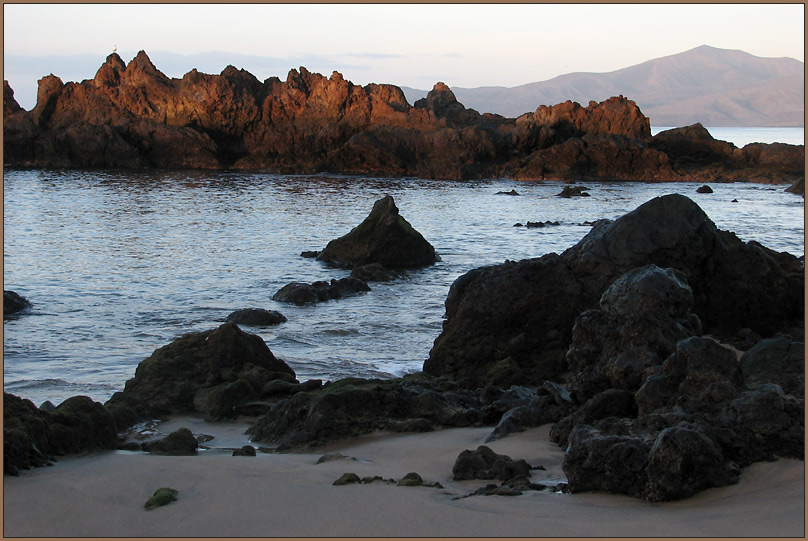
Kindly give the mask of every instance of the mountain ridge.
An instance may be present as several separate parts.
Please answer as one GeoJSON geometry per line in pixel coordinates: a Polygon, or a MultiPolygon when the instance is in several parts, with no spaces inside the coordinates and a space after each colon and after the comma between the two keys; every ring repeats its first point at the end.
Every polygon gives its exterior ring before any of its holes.
{"type": "MultiPolygon", "coordinates": [[[[583,104],[619,94],[631,96],[655,126],[682,126],[698,122],[710,126],[766,126],[781,127],[804,126],[804,63],[792,58],[763,58],[738,50],[724,49],[703,45],[688,51],[654,59],[610,72],[577,72],[560,75],[551,79],[512,87],[489,86],[474,88],[452,88],[459,101],[476,110],[510,116],[516,116],[544,104],[558,103],[569,99],[583,104]]],[[[426,91],[401,86],[409,102],[425,96],[426,91]]]]}

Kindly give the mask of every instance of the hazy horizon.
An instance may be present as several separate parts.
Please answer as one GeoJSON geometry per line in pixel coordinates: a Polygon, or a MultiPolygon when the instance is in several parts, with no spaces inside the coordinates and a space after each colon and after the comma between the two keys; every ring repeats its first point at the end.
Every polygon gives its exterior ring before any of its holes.
{"type": "Polygon", "coordinates": [[[66,82],[92,78],[114,46],[126,63],[144,49],[158,68],[169,77],[180,77],[195,68],[205,73],[219,73],[229,64],[245,69],[261,80],[275,75],[284,80],[289,69],[301,67],[327,75],[336,70],[356,84],[386,83],[426,90],[441,80],[451,87],[518,86],[576,72],[604,73],[703,46],[741,50],[759,57],[790,57],[804,62],[804,6],[800,4],[503,4],[317,4],[252,4],[230,5],[204,4],[4,4],[4,77],[15,91],[15,98],[26,110],[35,106],[37,80],[51,72],[66,82]]]}

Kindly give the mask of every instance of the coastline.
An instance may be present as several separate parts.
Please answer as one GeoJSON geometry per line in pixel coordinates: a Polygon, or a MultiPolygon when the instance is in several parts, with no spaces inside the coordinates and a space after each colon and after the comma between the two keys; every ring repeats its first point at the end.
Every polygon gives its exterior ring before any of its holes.
{"type": "MultiPolygon", "coordinates": [[[[530,491],[516,497],[478,496],[457,499],[485,485],[485,481],[452,481],[451,468],[459,452],[482,445],[491,427],[450,429],[420,434],[400,435],[378,433],[336,443],[308,453],[260,454],[256,457],[233,457],[220,452],[191,457],[170,457],[118,451],[61,458],[52,468],[38,468],[4,480],[4,536],[133,536],[197,537],[202,536],[552,536],[721,536],[800,537],[804,535],[804,462],[790,459],[754,464],[744,470],[739,484],[705,491],[685,500],[653,505],[627,496],[591,493],[569,494],[530,491]],[[383,483],[337,486],[331,484],[345,472],[399,479],[414,470],[428,482],[438,481],[446,488],[402,487],[383,483]],[[165,486],[179,490],[178,501],[147,513],[142,506],[155,489],[165,486]],[[343,459],[316,464],[318,457],[335,451],[358,460],[343,459]]],[[[562,478],[563,450],[549,440],[549,424],[488,443],[493,450],[547,468],[533,472],[533,481],[562,478]]],[[[240,425],[233,423],[201,423],[193,418],[175,417],[160,428],[181,424],[203,429],[229,444],[240,425]]]]}

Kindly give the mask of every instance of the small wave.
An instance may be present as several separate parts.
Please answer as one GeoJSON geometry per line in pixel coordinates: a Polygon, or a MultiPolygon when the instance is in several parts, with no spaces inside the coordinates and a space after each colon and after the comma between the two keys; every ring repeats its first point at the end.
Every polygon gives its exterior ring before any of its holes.
{"type": "Polygon", "coordinates": [[[358,329],[351,328],[347,329],[325,329],[317,332],[319,334],[323,334],[327,335],[340,336],[359,335],[362,333],[358,329]]]}
{"type": "Polygon", "coordinates": [[[71,382],[61,379],[23,379],[4,382],[4,388],[7,390],[11,389],[18,390],[64,389],[108,391],[115,391],[119,388],[111,384],[76,382],[71,382]]]}

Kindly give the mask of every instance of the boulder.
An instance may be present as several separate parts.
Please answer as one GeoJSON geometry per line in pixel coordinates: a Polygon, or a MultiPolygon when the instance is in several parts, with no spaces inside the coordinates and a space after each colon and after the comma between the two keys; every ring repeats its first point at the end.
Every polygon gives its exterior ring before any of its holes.
{"type": "Polygon", "coordinates": [[[115,419],[102,405],[85,396],[75,396],[66,400],[51,411],[40,410],[30,401],[5,392],[3,409],[4,473],[16,475],[20,470],[46,465],[57,455],[64,455],[99,449],[116,449],[118,445],[117,431],[115,419]]]}
{"type": "Polygon", "coordinates": [[[696,189],[696,193],[707,194],[713,193],[713,191],[711,187],[707,185],[703,185],[696,189]]]}
{"type": "Polygon", "coordinates": [[[197,455],[198,442],[190,430],[186,428],[180,428],[161,439],[143,443],[143,449],[153,454],[176,456],[182,456],[197,455]]]}
{"type": "Polygon", "coordinates": [[[237,406],[259,394],[266,383],[274,379],[294,379],[294,372],[285,362],[276,358],[259,336],[246,333],[233,323],[225,323],[216,329],[187,334],[158,349],[148,358],[140,362],[133,378],[126,382],[124,390],[114,394],[105,405],[115,415],[120,430],[141,420],[179,413],[206,413],[215,417],[231,416],[238,410],[237,406]]]}
{"type": "Polygon", "coordinates": [[[279,302],[285,302],[300,305],[329,301],[369,291],[370,287],[361,279],[351,276],[345,278],[333,279],[329,282],[323,281],[317,281],[311,284],[300,282],[293,282],[283,287],[274,294],[272,299],[279,302]]]}
{"type": "Polygon", "coordinates": [[[4,318],[21,311],[33,305],[29,300],[15,292],[10,290],[4,290],[3,295],[3,312],[4,318]]]}
{"type": "Polygon", "coordinates": [[[414,267],[428,265],[440,260],[432,245],[401,216],[391,195],[376,201],[368,217],[350,232],[344,236],[329,242],[324,250],[317,256],[318,260],[325,261],[338,266],[350,268],[375,263],[388,267],[414,267]]]}
{"type": "Polygon", "coordinates": [[[784,336],[779,336],[774,338],[762,340],[746,351],[740,359],[741,372],[745,383],[750,386],[768,383],[777,384],[785,393],[804,398],[805,376],[805,347],[803,342],[796,341],[784,336]]]}
{"type": "Polygon", "coordinates": [[[401,279],[403,275],[397,271],[383,266],[379,263],[372,263],[354,268],[350,275],[351,278],[355,278],[367,282],[384,282],[401,279]]]}
{"type": "Polygon", "coordinates": [[[287,321],[287,318],[277,311],[258,308],[249,308],[235,311],[226,317],[226,321],[241,325],[258,326],[273,326],[287,321]]]}
{"type": "Polygon", "coordinates": [[[509,456],[497,454],[488,447],[483,445],[474,450],[465,450],[458,456],[452,470],[454,481],[476,479],[498,479],[502,481],[507,481],[518,477],[530,475],[531,466],[524,460],[513,460],[509,456]]]}
{"type": "Polygon", "coordinates": [[[557,196],[563,198],[580,197],[582,196],[587,197],[591,195],[587,192],[588,188],[584,186],[565,186],[562,190],[557,196]]]}

